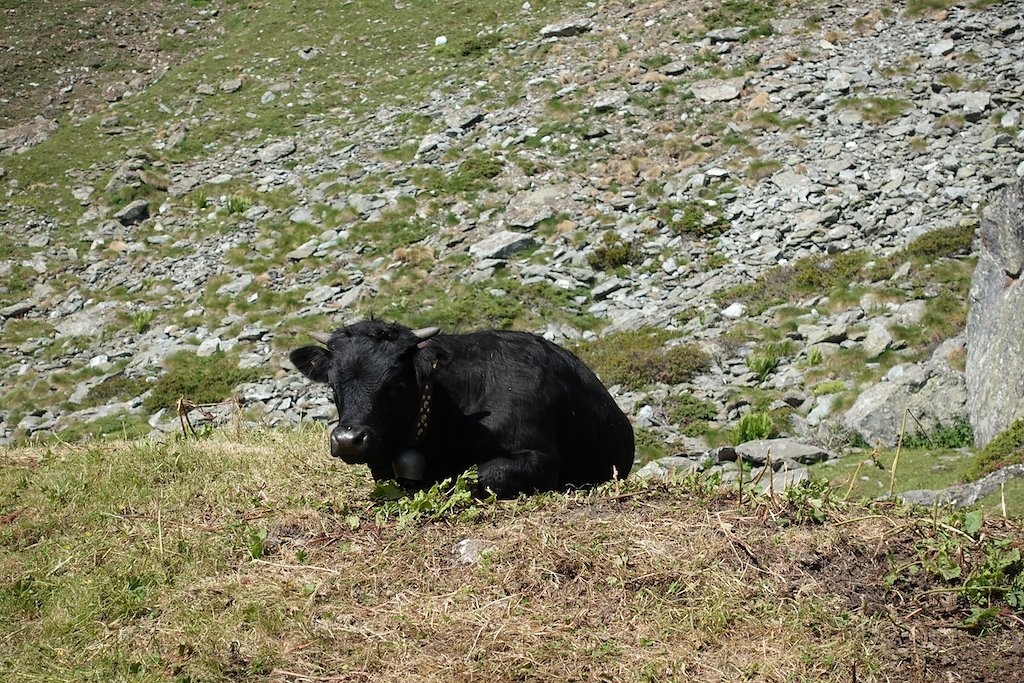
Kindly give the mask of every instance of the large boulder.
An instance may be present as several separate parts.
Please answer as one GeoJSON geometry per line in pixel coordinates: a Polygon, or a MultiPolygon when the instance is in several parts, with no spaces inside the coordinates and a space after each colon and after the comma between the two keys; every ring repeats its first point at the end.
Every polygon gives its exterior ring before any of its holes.
{"type": "MultiPolygon", "coordinates": [[[[865,390],[842,418],[843,425],[872,446],[879,444],[885,447],[894,447],[898,442],[905,412],[908,408],[927,430],[939,423],[949,426],[963,417],[966,411],[967,392],[964,375],[948,362],[949,356],[962,346],[962,337],[948,341],[939,347],[930,360],[916,364],[898,365],[892,368],[881,381],[865,390]]],[[[918,429],[916,422],[908,416],[907,433],[915,433],[918,429]]]]}
{"type": "Polygon", "coordinates": [[[1005,191],[1000,199],[985,210],[981,222],[981,246],[978,263],[972,278],[966,333],[967,337],[966,375],[968,395],[967,409],[977,446],[982,447],[1016,420],[1024,417],[1024,345],[1021,334],[1024,329],[1024,282],[1020,279],[1024,268],[1024,179],[1005,191]]]}

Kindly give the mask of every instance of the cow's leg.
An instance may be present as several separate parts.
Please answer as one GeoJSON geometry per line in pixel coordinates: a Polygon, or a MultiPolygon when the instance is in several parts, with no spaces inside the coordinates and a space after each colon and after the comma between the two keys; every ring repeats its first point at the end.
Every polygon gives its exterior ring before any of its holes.
{"type": "Polygon", "coordinates": [[[481,488],[492,492],[501,498],[513,497],[521,493],[530,493],[540,490],[551,490],[557,488],[559,480],[557,464],[558,458],[554,454],[533,450],[522,450],[513,452],[507,456],[496,457],[482,462],[478,467],[478,480],[481,488]]]}

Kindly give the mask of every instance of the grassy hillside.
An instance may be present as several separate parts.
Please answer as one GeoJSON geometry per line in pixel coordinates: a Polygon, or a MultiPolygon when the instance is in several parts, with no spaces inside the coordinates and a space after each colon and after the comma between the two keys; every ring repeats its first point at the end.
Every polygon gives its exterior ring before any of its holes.
{"type": "Polygon", "coordinates": [[[695,482],[610,485],[589,493],[556,494],[496,503],[440,494],[402,501],[373,500],[362,468],[345,467],[323,456],[323,433],[249,434],[239,443],[231,435],[160,445],[117,443],[6,450],[0,458],[0,677],[5,680],[186,681],[512,680],[711,681],[946,681],[968,673],[977,681],[1008,681],[1019,673],[1023,596],[1020,525],[970,514],[917,514],[897,507],[844,505],[819,486],[794,490],[784,498],[752,498],[695,482]],[[487,549],[477,561],[463,563],[452,549],[467,538],[487,549]]]}

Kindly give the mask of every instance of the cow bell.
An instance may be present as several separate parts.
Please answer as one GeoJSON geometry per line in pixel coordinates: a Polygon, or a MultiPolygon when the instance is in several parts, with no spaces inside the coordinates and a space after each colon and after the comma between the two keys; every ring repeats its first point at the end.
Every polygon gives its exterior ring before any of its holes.
{"type": "Polygon", "coordinates": [[[392,460],[393,467],[396,478],[414,481],[420,481],[425,477],[426,471],[426,461],[424,455],[420,452],[412,449],[408,449],[401,452],[397,457],[392,460]]]}

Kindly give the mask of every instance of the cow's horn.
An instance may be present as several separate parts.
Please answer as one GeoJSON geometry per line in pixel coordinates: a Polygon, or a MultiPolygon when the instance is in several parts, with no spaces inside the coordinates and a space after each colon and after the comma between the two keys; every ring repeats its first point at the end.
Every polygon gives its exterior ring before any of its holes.
{"type": "Polygon", "coordinates": [[[441,330],[437,327],[430,327],[426,328],[423,328],[413,331],[413,333],[418,339],[424,340],[428,339],[438,334],[441,330]]]}
{"type": "Polygon", "coordinates": [[[331,336],[330,333],[314,332],[310,333],[310,335],[314,340],[322,344],[327,345],[331,336]]]}

